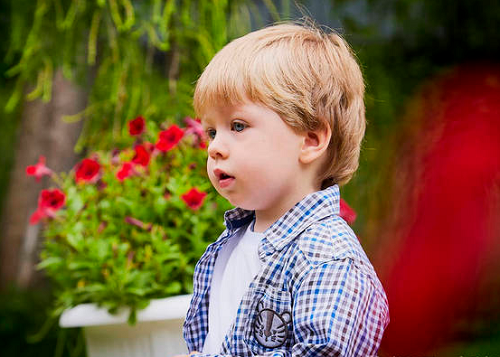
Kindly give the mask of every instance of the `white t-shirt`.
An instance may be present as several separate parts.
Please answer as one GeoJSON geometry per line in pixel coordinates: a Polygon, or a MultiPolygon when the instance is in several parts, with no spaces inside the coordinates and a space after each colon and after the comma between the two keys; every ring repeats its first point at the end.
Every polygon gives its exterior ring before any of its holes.
{"type": "Polygon", "coordinates": [[[203,353],[215,354],[220,353],[221,347],[225,337],[231,326],[235,321],[239,305],[244,294],[247,290],[251,282],[261,267],[261,263],[258,254],[258,246],[265,234],[253,232],[253,221],[247,228],[243,228],[227,242],[221,250],[216,260],[210,290],[208,328],[208,334],[204,343],[203,353]]]}

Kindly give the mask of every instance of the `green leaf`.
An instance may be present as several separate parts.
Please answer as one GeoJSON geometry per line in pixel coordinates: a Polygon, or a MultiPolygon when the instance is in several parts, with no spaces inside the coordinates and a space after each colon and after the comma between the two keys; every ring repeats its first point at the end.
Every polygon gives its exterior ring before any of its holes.
{"type": "Polygon", "coordinates": [[[68,232],[66,236],[66,239],[69,245],[78,251],[81,251],[83,247],[83,238],[81,234],[79,233],[68,232]]]}
{"type": "Polygon", "coordinates": [[[126,290],[128,291],[126,292],[139,296],[145,296],[147,292],[146,289],[136,288],[131,288],[126,290]]]}
{"type": "Polygon", "coordinates": [[[63,259],[60,257],[49,257],[49,258],[42,260],[38,265],[37,263],[37,268],[38,270],[45,269],[49,269],[59,265],[63,262],[63,259]]]}
{"type": "Polygon", "coordinates": [[[76,188],[71,186],[68,190],[67,194],[68,198],[68,207],[71,211],[76,212],[80,211],[83,207],[84,206],[84,202],[81,196],[77,192],[76,188]]]}
{"type": "Polygon", "coordinates": [[[84,270],[93,268],[95,265],[94,263],[87,261],[78,260],[76,261],[69,262],[67,266],[69,270],[84,270]]]}
{"type": "Polygon", "coordinates": [[[180,292],[182,289],[182,285],[180,282],[176,281],[168,285],[164,290],[166,295],[174,295],[180,293],[180,292]]]}

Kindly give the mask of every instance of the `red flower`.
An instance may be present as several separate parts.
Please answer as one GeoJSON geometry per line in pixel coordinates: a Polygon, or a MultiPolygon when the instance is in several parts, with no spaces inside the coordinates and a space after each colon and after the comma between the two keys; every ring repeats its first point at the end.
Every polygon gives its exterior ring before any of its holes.
{"type": "Polygon", "coordinates": [[[122,181],[126,178],[132,175],[134,171],[133,170],[133,165],[129,162],[125,162],[120,170],[117,172],[116,177],[121,181],[122,181]]]}
{"type": "Polygon", "coordinates": [[[41,219],[47,217],[54,217],[57,210],[64,206],[66,197],[62,191],[58,189],[54,189],[50,190],[42,190],[39,196],[38,205],[37,209],[30,218],[30,224],[36,224],[41,219]]]}
{"type": "Polygon", "coordinates": [[[180,196],[184,201],[188,207],[194,210],[198,210],[203,204],[204,199],[207,194],[195,188],[193,188],[184,194],[180,196]]]}
{"type": "Polygon", "coordinates": [[[40,181],[43,176],[49,176],[54,172],[45,166],[45,161],[46,161],[44,156],[40,156],[37,164],[30,166],[29,165],[26,169],[26,174],[29,176],[35,176],[36,180],[40,181]]]}
{"type": "Polygon", "coordinates": [[[63,206],[65,202],[65,194],[59,189],[53,189],[51,190],[42,190],[39,199],[38,207],[44,209],[55,211],[59,210],[63,206]]]}
{"type": "Polygon", "coordinates": [[[164,131],[160,132],[159,139],[156,144],[156,148],[161,151],[165,152],[170,150],[177,145],[184,135],[184,131],[176,125],[172,125],[171,127],[164,131]]]}
{"type": "Polygon", "coordinates": [[[77,183],[82,181],[87,182],[94,183],[97,181],[101,166],[96,160],[86,158],[79,163],[76,167],[76,171],[75,175],[77,183]]]}
{"type": "Polygon", "coordinates": [[[145,147],[144,145],[138,145],[136,146],[135,147],[135,155],[132,161],[134,164],[139,165],[146,167],[148,164],[150,160],[150,155],[148,151],[145,147]]]}
{"type": "Polygon", "coordinates": [[[137,136],[143,133],[145,128],[145,121],[143,117],[142,116],[138,116],[138,117],[128,122],[129,130],[129,134],[133,136],[137,136]]]}
{"type": "Polygon", "coordinates": [[[356,216],[356,212],[342,199],[340,199],[340,217],[343,219],[350,225],[355,222],[356,216]]]}

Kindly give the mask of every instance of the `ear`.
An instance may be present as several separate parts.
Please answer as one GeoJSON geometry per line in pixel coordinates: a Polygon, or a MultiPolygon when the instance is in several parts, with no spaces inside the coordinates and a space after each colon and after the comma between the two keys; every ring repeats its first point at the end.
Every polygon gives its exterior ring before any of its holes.
{"type": "Polygon", "coordinates": [[[314,131],[308,131],[303,134],[303,140],[299,158],[300,162],[304,164],[308,164],[313,162],[322,156],[326,151],[328,147],[331,137],[331,131],[330,127],[327,123],[324,127],[314,131]]]}

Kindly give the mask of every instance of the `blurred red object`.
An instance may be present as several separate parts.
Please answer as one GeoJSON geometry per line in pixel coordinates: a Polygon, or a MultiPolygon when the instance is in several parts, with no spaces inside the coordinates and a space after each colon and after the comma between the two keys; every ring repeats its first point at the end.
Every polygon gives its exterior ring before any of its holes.
{"type": "Polygon", "coordinates": [[[52,175],[53,171],[48,168],[45,164],[46,160],[44,155],[40,155],[39,160],[35,165],[31,165],[26,168],[26,174],[29,176],[35,176],[37,182],[39,182],[40,181],[42,177],[52,175]]]}
{"type": "MultiPolygon", "coordinates": [[[[409,115],[413,118],[411,139],[401,148],[398,191],[399,204],[395,204],[390,226],[397,227],[392,235],[393,241],[386,240],[386,248],[393,243],[397,248],[392,247],[392,262],[382,278],[388,296],[391,319],[382,344],[382,355],[420,355],[437,348],[452,339],[458,321],[464,321],[477,303],[477,287],[484,274],[498,275],[498,271],[487,271],[485,262],[492,257],[488,252],[500,250],[492,247],[499,245],[500,203],[500,67],[492,65],[477,64],[461,66],[424,87],[412,108],[415,112],[409,115]]],[[[386,254],[384,259],[391,259],[391,254],[386,254]]]]}
{"type": "Polygon", "coordinates": [[[347,203],[344,199],[340,199],[340,217],[346,221],[349,225],[351,225],[355,222],[357,214],[356,213],[347,203]]]}

